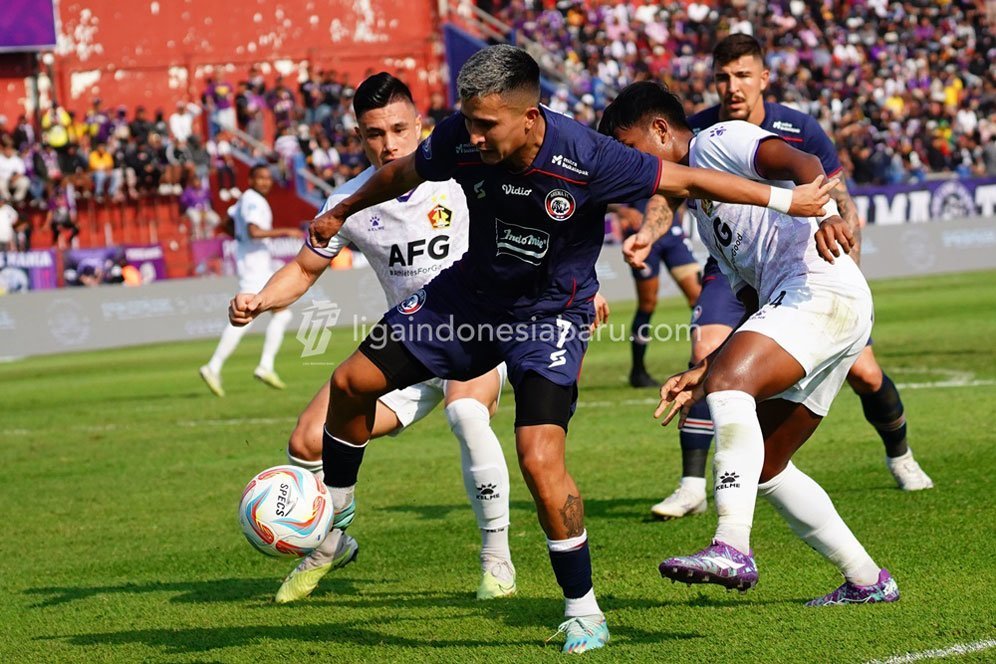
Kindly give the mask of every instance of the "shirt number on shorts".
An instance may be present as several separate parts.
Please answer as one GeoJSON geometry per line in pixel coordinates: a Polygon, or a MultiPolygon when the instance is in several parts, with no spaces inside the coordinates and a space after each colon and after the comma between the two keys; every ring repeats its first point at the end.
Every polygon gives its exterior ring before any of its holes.
{"type": "MultiPolygon", "coordinates": [[[[556,324],[559,329],[559,333],[556,347],[561,349],[566,341],[568,336],[572,329],[572,323],[559,317],[556,320],[556,324]]],[[[566,350],[557,350],[550,353],[550,358],[551,362],[547,368],[553,368],[566,365],[566,350]]]]}

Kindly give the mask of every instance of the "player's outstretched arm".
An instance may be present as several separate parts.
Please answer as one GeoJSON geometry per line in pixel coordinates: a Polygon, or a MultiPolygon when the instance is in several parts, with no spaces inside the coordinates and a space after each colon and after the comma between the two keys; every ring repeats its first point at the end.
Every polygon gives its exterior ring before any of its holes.
{"type": "Polygon", "coordinates": [[[366,208],[401,196],[424,181],[418,174],[415,167],[415,158],[414,153],[391,162],[379,169],[354,193],[341,201],[335,206],[311,222],[309,234],[313,247],[326,247],[331,237],[338,233],[342,225],[349,216],[366,208]]]}
{"type": "Polygon", "coordinates": [[[687,167],[669,162],[662,161],[658,193],[669,197],[694,198],[737,204],[743,204],[770,208],[794,216],[809,217],[822,215],[824,205],[830,200],[829,191],[838,184],[838,180],[822,181],[826,179],[821,175],[819,179],[791,190],[772,186],[714,170],[687,167]]]}
{"type": "Polygon", "coordinates": [[[283,309],[297,301],[317,280],[329,265],[328,259],[322,257],[304,246],[293,261],[286,264],[271,277],[259,293],[240,293],[230,302],[229,313],[230,322],[236,326],[246,325],[266,311],[283,309]]]}
{"type": "Polygon", "coordinates": [[[641,225],[637,232],[624,240],[622,249],[624,258],[629,265],[636,269],[644,269],[646,259],[654,243],[670,230],[674,218],[681,201],[673,199],[667,199],[659,195],[654,195],[648,202],[641,225]]]}
{"type": "MultiPolygon", "coordinates": [[[[754,158],[754,164],[758,174],[767,179],[778,180],[789,180],[799,184],[810,182],[824,175],[822,163],[818,157],[799,150],[781,140],[766,140],[759,145],[754,158]]],[[[850,254],[856,243],[850,223],[843,217],[844,211],[840,209],[837,201],[841,187],[847,200],[846,208],[856,221],[857,217],[853,210],[853,204],[843,183],[838,181],[836,185],[830,192],[831,198],[820,221],[820,226],[814,237],[820,256],[830,263],[843,252],[850,254]]]]}

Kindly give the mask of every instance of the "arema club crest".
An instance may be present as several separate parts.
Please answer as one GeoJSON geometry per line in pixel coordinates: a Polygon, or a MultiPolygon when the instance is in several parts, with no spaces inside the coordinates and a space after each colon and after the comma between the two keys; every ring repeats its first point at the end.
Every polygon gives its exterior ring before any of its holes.
{"type": "Polygon", "coordinates": [[[547,194],[545,200],[545,206],[547,214],[556,221],[563,221],[569,219],[574,213],[576,209],[576,203],[572,194],[568,191],[564,189],[554,189],[547,194]]]}

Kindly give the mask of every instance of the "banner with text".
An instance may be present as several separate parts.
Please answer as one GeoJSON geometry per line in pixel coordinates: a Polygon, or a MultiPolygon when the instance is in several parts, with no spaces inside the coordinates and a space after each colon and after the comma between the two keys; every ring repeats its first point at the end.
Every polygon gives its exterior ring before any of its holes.
{"type": "Polygon", "coordinates": [[[996,211],[996,177],[972,179],[956,179],[929,181],[915,184],[868,187],[856,187],[851,192],[858,210],[858,215],[870,224],[883,225],[924,222],[976,216],[993,216],[996,211]]]}
{"type": "Polygon", "coordinates": [[[31,290],[49,289],[57,287],[56,251],[52,250],[36,250],[25,252],[0,252],[0,294],[15,293],[31,290]]]}

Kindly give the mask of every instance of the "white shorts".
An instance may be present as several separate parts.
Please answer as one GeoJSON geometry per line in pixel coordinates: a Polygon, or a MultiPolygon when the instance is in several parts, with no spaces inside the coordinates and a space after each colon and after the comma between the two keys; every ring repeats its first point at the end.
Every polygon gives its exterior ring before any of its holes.
{"type": "MultiPolygon", "coordinates": [[[[404,429],[425,417],[444,399],[449,381],[438,378],[433,378],[400,390],[395,390],[380,397],[379,401],[394,412],[402,425],[388,435],[395,436],[401,433],[404,429]]],[[[496,367],[500,377],[499,393],[507,378],[507,369],[504,362],[496,367]]]]}
{"type": "Polygon", "coordinates": [[[276,270],[269,255],[261,256],[257,254],[253,254],[237,261],[237,268],[239,284],[239,292],[252,293],[259,293],[276,270]]]}
{"type": "Polygon", "coordinates": [[[738,329],[737,333],[749,331],[768,336],[800,363],[805,371],[805,377],[788,389],[774,397],[802,404],[818,416],[825,416],[852,366],[866,344],[872,328],[873,308],[870,292],[860,287],[848,288],[839,284],[833,289],[807,283],[805,277],[788,281],[775,289],[770,301],[766,303],[738,329]]]}

